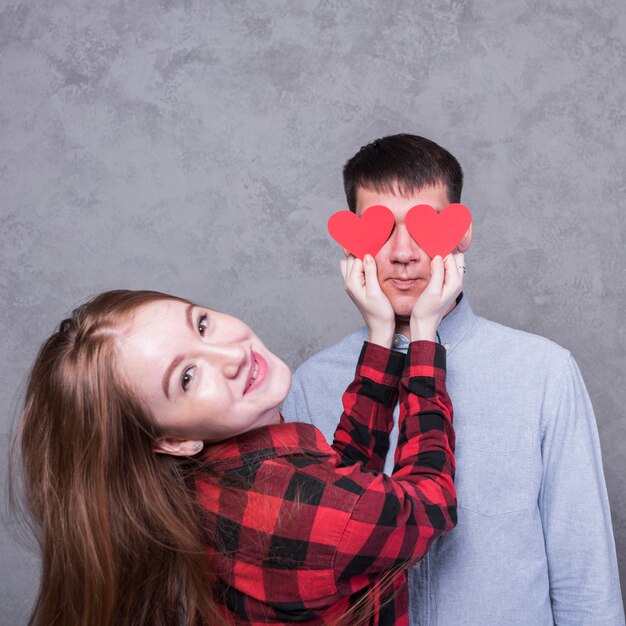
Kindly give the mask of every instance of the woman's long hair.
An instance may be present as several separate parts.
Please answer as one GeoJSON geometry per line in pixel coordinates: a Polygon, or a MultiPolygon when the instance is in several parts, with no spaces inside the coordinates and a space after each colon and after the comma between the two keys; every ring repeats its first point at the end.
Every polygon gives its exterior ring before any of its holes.
{"type": "MultiPolygon", "coordinates": [[[[42,554],[41,586],[29,624],[33,626],[196,625],[224,623],[218,614],[207,576],[209,563],[193,499],[194,460],[155,454],[152,447],[160,432],[126,384],[116,374],[116,340],[124,330],[124,325],[140,306],[169,297],[158,292],[121,290],[103,293],[77,309],[42,346],[30,375],[21,422],[13,444],[12,456],[21,455],[21,477],[24,499],[42,554]]],[[[11,479],[15,490],[15,468],[11,479]]]]}
{"type": "MultiPolygon", "coordinates": [[[[208,626],[228,624],[214,600],[207,543],[218,551],[196,505],[193,485],[200,471],[204,480],[212,480],[201,461],[154,453],[154,441],[162,434],[127,384],[117,375],[117,342],[137,308],[162,299],[181,299],[157,292],[117,290],[101,294],[75,310],[40,349],[28,381],[23,412],[12,446],[10,474],[13,500],[22,499],[41,550],[42,566],[40,587],[29,626],[208,626]],[[21,457],[21,491],[18,495],[16,458],[21,457]]],[[[343,626],[366,623],[377,610],[371,589],[355,596],[352,606],[336,623],[343,626]]],[[[379,595],[386,596],[396,577],[408,564],[382,576],[378,583],[379,595]]],[[[286,518],[281,522],[288,525],[294,521],[286,518]]]]}

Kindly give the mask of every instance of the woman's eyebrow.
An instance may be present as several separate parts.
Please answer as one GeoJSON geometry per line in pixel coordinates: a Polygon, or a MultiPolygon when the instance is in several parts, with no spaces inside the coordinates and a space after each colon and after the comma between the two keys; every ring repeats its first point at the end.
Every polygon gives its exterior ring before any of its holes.
{"type": "MultiPolygon", "coordinates": [[[[182,361],[184,357],[183,355],[177,355],[166,369],[163,376],[162,383],[162,388],[167,399],[169,399],[169,390],[171,375],[176,368],[182,361]]],[[[195,305],[191,303],[186,308],[186,318],[187,324],[193,333],[195,330],[192,315],[192,311],[195,305]]]]}
{"type": "Polygon", "coordinates": [[[162,381],[162,385],[164,393],[167,399],[169,399],[169,389],[171,376],[173,372],[183,360],[183,355],[177,355],[170,364],[164,373],[162,381]]]}
{"type": "Polygon", "coordinates": [[[192,311],[195,305],[191,303],[187,306],[186,311],[187,323],[189,326],[191,330],[195,332],[194,324],[192,316],[192,311]]]}

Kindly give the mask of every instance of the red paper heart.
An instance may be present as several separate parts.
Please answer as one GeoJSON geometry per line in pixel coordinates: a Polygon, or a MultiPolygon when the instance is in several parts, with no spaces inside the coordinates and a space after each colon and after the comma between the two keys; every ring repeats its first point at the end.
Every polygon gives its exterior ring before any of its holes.
{"type": "Polygon", "coordinates": [[[415,205],[407,212],[405,220],[406,227],[412,237],[426,253],[431,258],[437,255],[444,257],[453,250],[460,243],[471,224],[472,218],[469,210],[464,204],[449,204],[438,213],[431,205],[415,205]]]}
{"type": "Polygon", "coordinates": [[[382,205],[376,205],[366,209],[360,217],[349,211],[339,211],[330,216],[328,223],[328,230],[332,238],[356,257],[363,259],[366,254],[376,255],[387,240],[394,226],[394,216],[390,209],[382,205]]]}

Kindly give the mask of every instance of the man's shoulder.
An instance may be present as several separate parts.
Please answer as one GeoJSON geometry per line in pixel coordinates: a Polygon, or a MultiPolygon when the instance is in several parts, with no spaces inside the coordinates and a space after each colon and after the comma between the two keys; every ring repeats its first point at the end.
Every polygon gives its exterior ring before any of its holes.
{"type": "Polygon", "coordinates": [[[304,361],[296,370],[293,376],[297,379],[305,379],[311,376],[317,377],[322,373],[327,373],[332,376],[348,367],[349,371],[352,375],[363,344],[367,337],[367,328],[363,326],[345,336],[338,342],[320,351],[304,361]]]}
{"type": "Polygon", "coordinates": [[[337,422],[337,417],[342,411],[342,394],[353,378],[363,341],[367,338],[367,328],[363,327],[352,332],[335,344],[324,349],[307,359],[294,373],[290,392],[282,407],[284,417],[288,421],[304,421],[309,422],[320,428],[328,441],[332,441],[337,422]]]}
{"type": "Polygon", "coordinates": [[[570,351],[549,338],[527,331],[515,328],[481,317],[477,316],[477,322],[475,326],[475,335],[484,347],[491,348],[493,352],[515,359],[531,357],[538,366],[541,362],[546,366],[565,365],[571,357],[570,351]]]}

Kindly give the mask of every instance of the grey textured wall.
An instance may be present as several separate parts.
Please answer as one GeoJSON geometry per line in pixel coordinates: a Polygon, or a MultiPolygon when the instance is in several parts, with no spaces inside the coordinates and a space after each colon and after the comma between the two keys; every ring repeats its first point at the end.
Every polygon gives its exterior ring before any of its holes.
{"type": "MultiPolygon", "coordinates": [[[[337,265],[339,250],[326,233],[327,216],[344,206],[339,168],[361,145],[380,135],[408,131],[435,139],[459,157],[467,173],[464,200],[473,211],[475,240],[468,257],[467,291],[476,312],[509,325],[544,335],[571,349],[581,367],[596,410],[622,574],[626,579],[626,500],[624,493],[626,438],[625,332],[622,313],[626,299],[624,203],[626,184],[626,6],[622,0],[438,0],[347,3],[336,0],[298,2],[61,0],[13,1],[0,1],[0,306],[2,471],[5,478],[7,440],[25,376],[40,342],[73,306],[106,287],[153,288],[186,296],[246,318],[274,351],[295,366],[361,322],[342,290],[337,265]]],[[[34,596],[38,575],[36,554],[18,545],[5,526],[0,536],[1,623],[23,624],[34,596]]]]}

